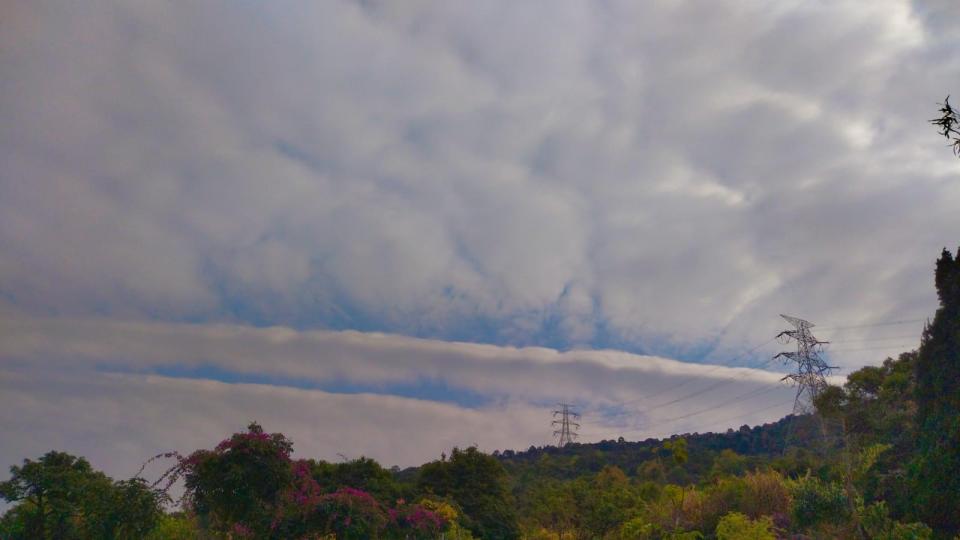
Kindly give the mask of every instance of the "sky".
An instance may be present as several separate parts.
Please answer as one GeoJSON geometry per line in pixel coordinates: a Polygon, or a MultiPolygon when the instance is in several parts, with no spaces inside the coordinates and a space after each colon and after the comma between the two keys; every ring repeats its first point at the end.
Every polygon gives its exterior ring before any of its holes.
{"type": "Polygon", "coordinates": [[[421,464],[456,446],[476,445],[486,451],[552,443],[552,406],[566,401],[582,412],[581,441],[718,431],[774,420],[792,411],[794,390],[778,381],[791,367],[773,360],[784,313],[812,321],[838,377],[916,346],[923,323],[937,309],[931,273],[942,248],[960,244],[960,162],[928,122],[947,93],[960,91],[960,4],[948,0],[794,1],[379,1],[86,2],[10,0],[0,4],[0,441],[0,468],[54,449],[80,454],[113,476],[128,477],[152,454],[208,447],[254,420],[293,439],[297,455],[332,460],[370,456],[391,467],[421,464]]]}

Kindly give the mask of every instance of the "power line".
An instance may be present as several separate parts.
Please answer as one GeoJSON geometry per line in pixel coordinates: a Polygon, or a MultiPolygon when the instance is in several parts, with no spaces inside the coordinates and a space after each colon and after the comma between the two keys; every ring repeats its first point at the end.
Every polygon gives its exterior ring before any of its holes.
{"type": "Polygon", "coordinates": [[[662,420],[651,425],[651,427],[684,419],[715,410],[719,407],[733,403],[748,396],[753,396],[760,395],[782,388],[781,386],[775,386],[758,389],[755,389],[749,392],[714,405],[704,409],[672,418],[662,420]]]}
{"type": "MultiPolygon", "coordinates": [[[[612,435],[615,434],[620,435],[645,431],[677,421],[682,420],[708,412],[714,411],[717,406],[712,407],[700,410],[680,416],[666,419],[641,427],[608,432],[605,434],[584,434],[584,436],[592,437],[612,435]]],[[[748,412],[716,421],[719,424],[758,413],[792,404],[795,401],[792,399],[788,401],[779,402],[775,404],[748,412]]],[[[764,390],[768,391],[778,388],[774,387],[764,390]]]]}
{"type": "Polygon", "coordinates": [[[883,326],[892,326],[916,323],[925,321],[927,319],[911,319],[907,320],[903,320],[889,321],[867,324],[844,326],[829,326],[821,327],[821,330],[841,330],[852,329],[867,328],[883,326]]]}
{"type": "Polygon", "coordinates": [[[906,344],[885,346],[869,347],[850,348],[832,349],[830,353],[841,352],[866,351],[871,350],[878,350],[901,349],[915,348],[918,344],[914,343],[912,344],[906,344]]]}
{"type": "MultiPolygon", "coordinates": [[[[645,412],[676,404],[690,398],[702,395],[715,389],[730,383],[741,382],[741,380],[734,377],[729,377],[717,381],[705,387],[683,396],[669,401],[649,406],[644,408],[645,412]]],[[[603,416],[610,417],[624,416],[632,413],[628,411],[622,411],[603,416]]],[[[637,400],[615,403],[621,406],[635,403],[637,400]]],[[[769,365],[774,360],[770,359],[760,365],[762,366],[769,365]]],[[[754,370],[759,368],[750,368],[754,370]]],[[[688,381],[693,380],[697,379],[689,379],[688,381]]],[[[676,385],[678,387],[683,385],[676,385]]]]}
{"type": "MultiPolygon", "coordinates": [[[[750,412],[741,414],[734,417],[725,419],[718,422],[725,422],[730,420],[747,416],[760,412],[787,405],[793,402],[793,400],[776,403],[777,404],[759,409],[753,410],[750,412]]],[[[703,410],[672,418],[656,423],[650,425],[650,427],[656,427],[676,421],[685,419],[714,410],[713,408],[703,410]]]]}
{"type": "MultiPolygon", "coordinates": [[[[727,379],[723,379],[695,392],[682,397],[646,408],[646,410],[653,410],[675,404],[686,399],[708,392],[725,384],[733,382],[739,382],[733,378],[729,378],[727,379]]],[[[774,360],[770,359],[765,364],[771,363],[774,360]]]]}
{"type": "MultiPolygon", "coordinates": [[[[615,404],[622,406],[637,403],[657,397],[665,393],[682,387],[699,379],[695,378],[690,378],[684,380],[679,383],[664,388],[652,394],[631,400],[619,402],[615,404]]],[[[775,338],[771,338],[765,342],[735,356],[728,360],[728,365],[718,364],[702,372],[698,375],[703,376],[716,371],[722,368],[735,368],[729,364],[738,359],[751,354],[775,340],[775,338]]],[[[759,365],[755,366],[744,366],[749,369],[759,369],[768,365],[771,361],[766,361],[759,365]]],[[[657,405],[653,407],[659,407],[665,405],[657,405]]],[[[710,390],[705,389],[700,392],[710,390]]]]}
{"type": "Polygon", "coordinates": [[[844,339],[839,340],[833,339],[829,340],[831,344],[844,343],[870,342],[875,341],[887,341],[909,339],[919,339],[919,336],[913,335],[902,335],[896,336],[870,338],[844,339]]]}
{"type": "MultiPolygon", "coordinates": [[[[776,339],[797,342],[797,351],[782,352],[753,368],[758,369],[767,366],[778,358],[786,358],[797,362],[797,372],[787,375],[782,380],[792,380],[797,386],[797,393],[793,400],[795,414],[806,413],[812,406],[813,400],[827,386],[826,379],[830,372],[839,368],[827,365],[820,356],[823,345],[827,344],[816,339],[810,330],[815,325],[802,319],[780,315],[795,327],[791,330],[783,331],[777,336],[735,357],[731,361],[752,353],[776,339]]],[[[716,410],[720,407],[771,392],[779,387],[773,386],[753,389],[705,408],[678,416],[661,420],[640,428],[621,430],[617,433],[622,434],[648,430],[716,410]]],[[[644,409],[653,410],[675,404],[710,391],[725,384],[736,382],[736,379],[726,378],[715,382],[695,392],[644,409]]],[[[827,327],[834,330],[840,330],[909,324],[923,321],[923,319],[888,321],[869,324],[827,327]]],[[[644,397],[617,403],[623,405],[644,401],[681,387],[699,379],[688,379],[644,397]]],[[[786,405],[791,402],[782,402],[720,421],[725,422],[786,405]]],[[[831,352],[901,348],[911,345],[892,345],[886,346],[838,349],[831,352]]],[[[838,343],[851,343],[871,341],[886,341],[909,338],[913,336],[893,336],[871,340],[839,340],[838,343]]],[[[717,365],[701,374],[706,375],[728,365],[717,365]]],[[[610,416],[622,416],[630,413],[623,411],[610,416]]]]}
{"type": "MultiPolygon", "coordinates": [[[[684,419],[708,412],[714,411],[719,407],[745,399],[749,397],[755,397],[782,388],[782,386],[773,386],[754,388],[749,391],[703,409],[672,418],[661,420],[642,429],[653,427],[674,421],[684,419]]],[[[759,409],[762,411],[767,409],[759,409]]]]}
{"type": "MultiPolygon", "coordinates": [[[[809,321],[782,315],[784,319],[794,325],[794,329],[782,332],[777,336],[746,351],[730,359],[726,365],[719,364],[699,374],[706,375],[724,367],[731,367],[729,363],[753,353],[778,338],[797,341],[798,347],[796,352],[792,351],[781,353],[760,364],[753,366],[743,366],[752,369],[759,369],[769,366],[775,359],[785,357],[798,362],[797,372],[786,376],[782,380],[792,380],[798,387],[797,393],[793,401],[795,414],[802,414],[812,407],[813,398],[827,385],[825,378],[832,371],[840,368],[827,365],[819,356],[822,345],[827,343],[815,339],[809,329],[815,326],[809,321]]],[[[745,393],[713,405],[707,408],[657,422],[640,429],[648,429],[713,411],[720,407],[748,398],[771,392],[779,386],[756,388],[745,393]]],[[[739,380],[731,377],[722,379],[689,394],[644,408],[648,411],[676,404],[739,380]]],[[[691,378],[662,389],[652,394],[635,399],[613,403],[620,406],[632,404],[651,399],[699,380],[698,378],[691,378]]],[[[888,321],[861,325],[854,325],[830,327],[835,330],[839,330],[908,324],[923,321],[923,319],[888,321]]],[[[621,411],[610,415],[600,415],[606,418],[633,414],[627,411],[621,411]]],[[[874,346],[855,349],[839,349],[832,352],[843,352],[859,350],[873,350],[874,346]]],[[[769,410],[784,403],[757,410],[747,414],[769,410]]],[[[909,344],[875,348],[886,349],[910,346],[909,344]]],[[[902,339],[909,336],[897,336],[885,339],[902,339]]],[[[838,343],[855,342],[857,340],[842,340],[838,343]]],[[[621,432],[639,431],[635,429],[621,432]]]]}
{"type": "MultiPolygon", "coordinates": [[[[699,380],[698,378],[689,378],[645,396],[630,400],[613,403],[619,406],[630,405],[655,398],[699,380]]],[[[697,375],[703,376],[714,372],[722,368],[731,368],[730,363],[753,353],[777,339],[778,335],[729,359],[726,364],[718,364],[697,375]]],[[[861,325],[853,325],[828,327],[820,328],[837,330],[908,324],[916,322],[921,322],[926,319],[912,319],[908,320],[887,321],[861,325]]],[[[737,382],[732,377],[712,384],[698,391],[683,397],[663,403],[651,406],[647,410],[658,408],[674,404],[689,398],[714,389],[730,382],[737,382]]],[[[750,366],[741,366],[750,369],[761,369],[769,366],[773,359],[771,359],[756,365],[750,366]]],[[[871,350],[870,349],[838,349],[833,352],[845,352],[857,350],[871,350]]],[[[620,416],[627,413],[614,413],[614,416],[620,416]]],[[[901,345],[888,347],[890,348],[901,348],[901,345]]],[[[836,343],[844,343],[848,341],[841,340],[836,343]]],[[[831,370],[840,368],[831,366],[831,370]]]]}

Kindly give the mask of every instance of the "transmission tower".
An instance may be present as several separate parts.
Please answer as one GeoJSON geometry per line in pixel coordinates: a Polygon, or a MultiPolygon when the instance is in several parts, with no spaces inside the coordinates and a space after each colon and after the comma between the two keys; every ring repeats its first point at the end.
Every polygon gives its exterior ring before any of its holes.
{"type": "Polygon", "coordinates": [[[827,365],[820,355],[823,345],[829,343],[817,340],[813,335],[810,329],[816,325],[805,320],[781,314],[781,317],[795,327],[790,330],[786,330],[777,335],[777,339],[785,344],[795,340],[797,347],[796,351],[788,351],[779,353],[772,358],[784,358],[787,362],[792,361],[796,363],[796,372],[785,376],[780,380],[790,380],[797,388],[793,414],[798,415],[813,412],[813,404],[816,398],[827,386],[826,377],[837,367],[827,365]]]}
{"type": "Polygon", "coordinates": [[[562,403],[558,403],[558,409],[553,411],[554,420],[550,424],[555,427],[559,426],[559,429],[554,430],[553,435],[559,438],[558,443],[558,447],[563,447],[572,442],[578,437],[576,431],[581,425],[574,420],[580,420],[580,414],[574,411],[572,404],[562,403]],[[556,419],[559,415],[561,419],[556,419]]]}

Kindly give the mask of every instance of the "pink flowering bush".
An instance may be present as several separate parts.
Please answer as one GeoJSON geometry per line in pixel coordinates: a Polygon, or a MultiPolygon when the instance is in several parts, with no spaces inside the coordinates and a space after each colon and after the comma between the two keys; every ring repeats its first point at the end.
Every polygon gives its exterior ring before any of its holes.
{"type": "Polygon", "coordinates": [[[425,540],[437,538],[447,527],[447,520],[437,513],[418,504],[406,505],[403,500],[397,500],[397,506],[388,510],[389,522],[387,536],[398,538],[421,539],[425,540]]]}
{"type": "MultiPolygon", "coordinates": [[[[186,489],[182,502],[204,528],[234,538],[314,539],[333,534],[340,540],[361,539],[430,539],[438,537],[447,525],[447,520],[428,508],[398,500],[393,508],[387,508],[367,491],[341,484],[323,485],[319,478],[330,478],[330,467],[368,470],[372,465],[363,459],[338,465],[291,459],[292,443],[280,433],[268,434],[256,423],[251,423],[246,432],[236,433],[210,450],[198,450],[186,457],[173,452],[156,456],[176,459],[177,463],[156,482],[168,489],[182,477],[186,489]]],[[[366,480],[369,475],[361,475],[358,480],[366,480]]]]}
{"type": "Polygon", "coordinates": [[[367,492],[348,487],[344,487],[323,497],[318,509],[325,519],[326,524],[325,532],[332,532],[341,540],[377,538],[382,537],[388,522],[388,516],[379,503],[367,492]]]}
{"type": "Polygon", "coordinates": [[[282,494],[292,482],[291,459],[292,443],[280,433],[267,434],[257,423],[251,423],[246,432],[236,433],[220,443],[212,450],[197,450],[185,458],[173,452],[157,457],[176,457],[177,463],[158,480],[168,488],[181,477],[184,481],[185,491],[183,503],[205,523],[209,529],[230,534],[234,537],[263,537],[267,535],[282,494]]]}

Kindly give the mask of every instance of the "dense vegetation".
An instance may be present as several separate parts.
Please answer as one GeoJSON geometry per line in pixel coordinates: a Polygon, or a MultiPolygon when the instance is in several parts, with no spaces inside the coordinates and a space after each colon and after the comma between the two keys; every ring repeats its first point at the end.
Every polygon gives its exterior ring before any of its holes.
{"type": "Polygon", "coordinates": [[[920,349],[852,373],[843,387],[831,387],[817,398],[817,415],[789,417],[772,424],[712,434],[687,434],[666,440],[614,441],[482,454],[476,448],[458,449],[418,468],[389,471],[367,458],[337,463],[291,458],[293,443],[280,433],[267,433],[255,423],[209,450],[161,455],[174,465],[152,485],[140,478],[114,482],[81,458],[54,451],[10,469],[10,479],[0,484],[0,496],[14,504],[0,520],[0,539],[149,538],[376,538],[685,539],[846,538],[891,539],[952,538],[960,532],[960,258],[945,250],[936,264],[935,283],[941,307],[924,331],[920,349]],[[171,485],[183,485],[183,498],[173,502],[167,494],[171,485]]]}

